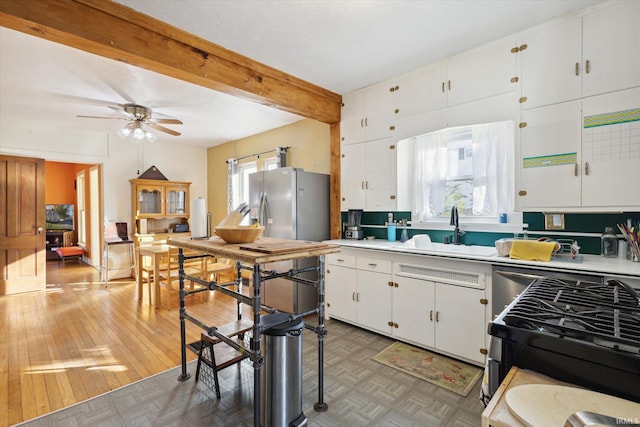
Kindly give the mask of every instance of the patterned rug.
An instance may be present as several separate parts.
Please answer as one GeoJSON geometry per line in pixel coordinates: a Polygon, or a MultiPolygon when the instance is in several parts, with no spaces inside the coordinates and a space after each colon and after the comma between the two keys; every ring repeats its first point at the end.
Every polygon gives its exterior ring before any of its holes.
{"type": "Polygon", "coordinates": [[[475,384],[481,377],[483,372],[480,368],[440,355],[399,342],[395,342],[373,358],[376,361],[419,378],[463,396],[467,396],[475,384]]]}

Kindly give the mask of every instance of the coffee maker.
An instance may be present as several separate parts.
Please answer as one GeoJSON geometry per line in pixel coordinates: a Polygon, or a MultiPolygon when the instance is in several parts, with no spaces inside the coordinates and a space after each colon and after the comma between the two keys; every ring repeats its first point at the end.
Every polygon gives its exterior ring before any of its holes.
{"type": "Polygon", "coordinates": [[[345,239],[356,240],[360,240],[364,239],[364,233],[361,226],[361,218],[363,210],[361,209],[349,209],[347,216],[347,223],[344,224],[343,235],[345,239]]]}

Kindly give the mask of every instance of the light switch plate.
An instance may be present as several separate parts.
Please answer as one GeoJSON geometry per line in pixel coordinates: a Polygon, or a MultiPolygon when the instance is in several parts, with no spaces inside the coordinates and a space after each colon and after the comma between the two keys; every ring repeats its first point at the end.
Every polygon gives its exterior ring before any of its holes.
{"type": "Polygon", "coordinates": [[[564,214],[560,213],[545,213],[545,230],[564,230],[565,228],[564,214]]]}

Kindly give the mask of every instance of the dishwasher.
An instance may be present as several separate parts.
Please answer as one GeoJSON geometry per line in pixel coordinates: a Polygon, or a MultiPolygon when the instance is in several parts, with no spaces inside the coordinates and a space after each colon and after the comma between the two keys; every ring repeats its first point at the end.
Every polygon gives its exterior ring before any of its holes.
{"type": "Polygon", "coordinates": [[[498,316],[533,280],[544,277],[559,278],[557,279],[584,281],[603,283],[605,279],[601,276],[549,270],[541,270],[537,269],[494,265],[492,268],[492,318],[498,316]]]}

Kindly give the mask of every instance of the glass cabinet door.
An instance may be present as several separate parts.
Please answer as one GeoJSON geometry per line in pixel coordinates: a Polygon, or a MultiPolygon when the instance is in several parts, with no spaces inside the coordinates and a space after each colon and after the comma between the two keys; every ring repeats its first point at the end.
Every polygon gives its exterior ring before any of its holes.
{"type": "Polygon", "coordinates": [[[139,215],[162,215],[162,188],[156,188],[150,187],[148,188],[140,188],[138,192],[138,209],[139,215]]]}
{"type": "Polygon", "coordinates": [[[179,216],[187,214],[188,192],[183,188],[167,188],[166,192],[167,196],[167,209],[166,214],[169,215],[179,215],[179,216]]]}

